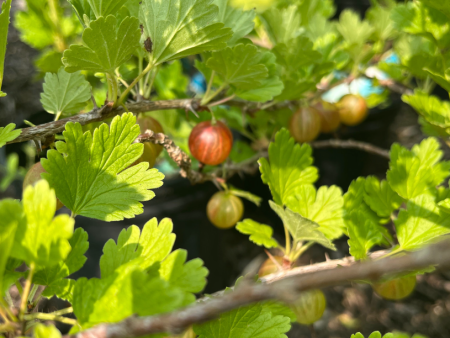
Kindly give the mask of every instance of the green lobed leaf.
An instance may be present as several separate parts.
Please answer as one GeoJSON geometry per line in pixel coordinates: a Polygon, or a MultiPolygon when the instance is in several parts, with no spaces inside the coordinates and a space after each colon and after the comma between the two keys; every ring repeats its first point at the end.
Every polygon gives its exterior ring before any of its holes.
{"type": "Polygon", "coordinates": [[[104,253],[100,260],[100,266],[102,279],[107,278],[123,265],[128,264],[130,267],[133,263],[143,270],[147,270],[152,268],[159,264],[157,268],[162,279],[166,280],[172,286],[176,287],[184,292],[184,299],[183,304],[186,305],[195,301],[194,293],[200,292],[206,284],[207,269],[203,267],[203,261],[199,259],[195,259],[186,263],[187,253],[183,250],[177,250],[169,254],[172,250],[175,239],[175,235],[172,233],[173,225],[170,219],[163,219],[158,226],[157,218],[154,218],[146,223],[141,233],[138,227],[132,226],[120,233],[117,244],[113,240],[109,240],[105,245],[103,251],[104,253]]]}
{"type": "Polygon", "coordinates": [[[373,32],[373,29],[370,24],[366,21],[362,21],[357,13],[351,10],[345,10],[340,14],[339,22],[336,27],[339,32],[343,37],[345,41],[351,45],[361,45],[365,43],[369,38],[373,32]]]}
{"type": "Polygon", "coordinates": [[[66,141],[56,143],[57,150],[49,150],[47,159],[40,160],[47,173],[42,175],[55,190],[59,200],[75,214],[107,221],[114,221],[132,217],[143,212],[141,201],[147,201],[156,196],[152,190],[161,186],[164,176],[155,169],[148,170],[148,163],[144,162],[130,167],[141,155],[143,150],[143,144],[132,144],[141,132],[132,113],[128,113],[114,118],[110,126],[103,124],[95,130],[93,136],[89,131],[83,134],[81,124],[67,123],[66,129],[63,133],[66,141]]]}
{"type": "Polygon", "coordinates": [[[6,127],[0,127],[0,148],[4,146],[7,143],[12,141],[22,134],[20,129],[17,130],[13,129],[17,126],[13,123],[9,123],[6,127]]]}
{"type": "Polygon", "coordinates": [[[168,282],[171,286],[176,287],[183,291],[185,298],[183,302],[183,305],[191,304],[195,302],[196,298],[194,294],[202,291],[206,285],[206,278],[208,274],[208,270],[203,265],[203,261],[198,258],[191,260],[186,263],[187,255],[187,250],[179,249],[170,254],[161,264],[159,272],[162,279],[168,282]]]}
{"type": "Polygon", "coordinates": [[[6,288],[10,286],[3,282],[4,275],[7,263],[14,241],[14,237],[17,229],[22,222],[23,224],[24,218],[19,216],[23,214],[23,209],[21,203],[18,201],[10,199],[4,199],[0,201],[0,218],[2,221],[2,225],[0,228],[0,297],[3,297],[6,288]]]}
{"type": "Polygon", "coordinates": [[[282,220],[284,225],[292,236],[295,241],[308,241],[317,243],[329,249],[336,250],[334,244],[319,230],[320,226],[316,223],[287,208],[285,209],[279,205],[271,201],[268,201],[271,207],[278,215],[282,220]]]}
{"type": "Polygon", "coordinates": [[[450,128],[450,103],[446,101],[441,101],[438,97],[434,96],[428,95],[424,92],[416,90],[413,95],[403,95],[402,98],[404,102],[410,105],[428,122],[436,126],[443,128],[450,128]]]}
{"type": "Polygon", "coordinates": [[[94,14],[97,19],[101,17],[106,17],[109,15],[116,15],[119,11],[120,8],[128,2],[132,2],[128,0],[87,0],[88,3],[90,8],[94,14]]]}
{"type": "Polygon", "coordinates": [[[279,8],[271,8],[262,13],[261,16],[262,22],[273,44],[276,45],[289,42],[289,40],[294,39],[301,35],[302,31],[301,22],[301,18],[298,6],[292,5],[285,8],[277,9],[279,8]]]}
{"type": "Polygon", "coordinates": [[[214,4],[219,8],[218,21],[219,22],[223,23],[225,28],[231,28],[233,31],[233,35],[231,39],[227,41],[228,46],[234,46],[239,40],[243,38],[253,30],[254,26],[254,21],[256,14],[254,9],[249,10],[245,11],[230,4],[231,0],[214,0],[214,4]]]}
{"type": "Polygon", "coordinates": [[[350,247],[350,254],[357,260],[365,259],[371,248],[376,245],[381,245],[386,243],[386,238],[385,236],[386,230],[372,219],[366,217],[366,213],[363,212],[356,209],[349,214],[346,218],[346,222],[349,238],[348,243],[350,247]]]}
{"type": "Polygon", "coordinates": [[[91,98],[91,87],[89,83],[80,72],[67,73],[62,66],[56,74],[48,73],[45,76],[43,87],[44,92],[41,95],[41,102],[45,110],[50,113],[57,115],[68,116],[79,113],[86,105],[87,101],[91,98]]]}
{"type": "Polygon", "coordinates": [[[11,4],[12,0],[7,0],[4,2],[2,1],[0,9],[0,98],[7,95],[1,91],[2,84],[3,80],[4,70],[4,64],[6,52],[7,41],[8,29],[10,20],[9,16],[10,14],[11,4]]]}
{"type": "Polygon", "coordinates": [[[37,338],[61,338],[61,334],[59,330],[54,326],[53,325],[49,326],[47,326],[43,324],[37,324],[35,328],[34,329],[34,337],[37,338]]]}
{"type": "Polygon", "coordinates": [[[6,190],[11,184],[14,180],[19,179],[23,179],[25,173],[25,169],[19,166],[19,157],[17,153],[12,153],[7,156],[6,160],[6,164],[4,167],[0,166],[3,172],[3,176],[0,180],[0,192],[6,190]]]}
{"type": "Polygon", "coordinates": [[[384,180],[380,182],[377,178],[373,176],[366,177],[364,200],[371,209],[376,212],[379,217],[384,218],[389,218],[394,210],[396,210],[400,207],[404,200],[394,191],[393,191],[388,182],[384,180]]]}
{"type": "Polygon", "coordinates": [[[257,47],[251,44],[239,44],[232,48],[228,47],[220,51],[212,53],[211,57],[207,60],[206,65],[220,76],[224,84],[231,85],[236,88],[246,90],[260,86],[263,80],[268,77],[268,69],[264,64],[260,63],[262,55],[258,51],[257,47]]]}
{"type": "Polygon", "coordinates": [[[83,27],[87,26],[84,20],[85,15],[88,20],[95,20],[96,18],[94,13],[89,2],[89,0],[68,0],[68,1],[72,6],[74,10],[77,15],[80,22],[83,26],[83,27]]]}
{"type": "Polygon", "coordinates": [[[428,65],[428,67],[423,67],[423,71],[433,80],[440,86],[445,89],[445,90],[450,91],[450,69],[448,69],[444,71],[440,69],[434,65],[428,65]]]}
{"type": "Polygon", "coordinates": [[[205,51],[220,50],[226,47],[227,41],[231,39],[233,33],[230,28],[225,28],[223,23],[218,23],[219,8],[213,4],[213,0],[169,0],[163,1],[143,0],[140,12],[140,21],[143,25],[143,29],[144,33],[141,39],[145,40],[149,38],[152,43],[152,50],[150,54],[150,63],[157,65],[169,61],[201,53],[205,51]]]}
{"type": "Polygon", "coordinates": [[[105,18],[101,17],[90,23],[90,27],[86,28],[83,33],[83,41],[86,45],[71,45],[69,49],[64,52],[62,60],[67,72],[72,73],[81,70],[114,74],[115,69],[130,58],[132,54],[139,46],[140,33],[139,28],[139,19],[132,17],[128,17],[118,24],[116,17],[109,15],[105,18]]]}
{"type": "Polygon", "coordinates": [[[219,319],[200,324],[194,325],[194,331],[201,338],[210,338],[208,337],[225,338],[231,337],[236,338],[251,338],[255,337],[268,338],[286,338],[285,333],[289,331],[291,326],[289,317],[277,315],[275,316],[270,312],[270,308],[266,308],[260,302],[249,306],[239,308],[221,315],[219,319]]]}
{"type": "Polygon", "coordinates": [[[48,8],[47,2],[43,0],[31,1],[33,0],[26,0],[27,11],[20,11],[16,12],[14,25],[20,33],[21,40],[36,49],[42,49],[53,44],[54,43],[53,32],[47,12],[48,8]],[[33,30],[29,28],[33,26],[33,30]]]}
{"type": "Polygon", "coordinates": [[[295,143],[294,139],[290,137],[289,131],[283,128],[275,136],[275,141],[269,145],[269,159],[263,158],[259,160],[261,175],[263,182],[269,186],[275,203],[282,205],[286,204],[288,197],[294,195],[297,189],[304,184],[312,184],[317,180],[318,176],[317,168],[311,166],[313,162],[311,146],[307,144],[300,145],[295,143]]]}
{"type": "Polygon", "coordinates": [[[167,218],[163,219],[159,224],[155,217],[145,224],[141,232],[137,226],[132,226],[127,229],[122,230],[117,240],[117,244],[111,239],[106,243],[103,249],[103,254],[100,260],[101,277],[105,278],[111,275],[121,266],[128,263],[133,260],[140,257],[142,260],[136,262],[142,263],[141,268],[146,269],[153,265],[154,263],[163,261],[169,254],[172,250],[176,235],[172,233],[173,228],[173,224],[171,220],[167,218]]]}
{"type": "Polygon", "coordinates": [[[450,24],[446,15],[440,11],[432,7],[427,6],[424,2],[409,2],[405,4],[401,4],[392,10],[391,17],[397,30],[416,35],[420,35],[431,38],[429,40],[436,44],[443,49],[450,41],[450,24]]]}
{"type": "Polygon", "coordinates": [[[283,92],[284,85],[279,76],[279,73],[275,55],[270,52],[263,52],[261,51],[257,54],[260,55],[260,63],[264,65],[268,70],[268,74],[267,78],[263,79],[260,85],[256,87],[250,89],[242,90],[237,90],[236,94],[241,98],[248,101],[265,102],[269,101],[283,92]]]}
{"type": "Polygon", "coordinates": [[[436,47],[433,42],[422,36],[414,35],[405,35],[400,35],[400,37],[395,45],[395,51],[399,56],[401,61],[401,65],[407,69],[409,73],[421,79],[425,79],[431,74],[423,69],[425,68],[435,69],[440,61],[435,54],[436,47]]]}
{"type": "Polygon", "coordinates": [[[443,13],[450,19],[450,4],[447,2],[439,0],[422,0],[422,2],[429,6],[434,8],[439,11],[443,13]]]}
{"type": "Polygon", "coordinates": [[[383,6],[378,3],[374,2],[372,6],[368,11],[366,15],[367,19],[374,30],[375,40],[385,41],[395,36],[396,32],[395,33],[394,25],[391,18],[392,9],[395,8],[395,4],[393,5],[388,4],[387,6],[383,6]]]}
{"type": "Polygon", "coordinates": [[[25,189],[22,202],[26,221],[21,220],[23,214],[16,215],[19,221],[11,254],[12,257],[25,261],[28,265],[35,263],[38,268],[50,267],[57,264],[66,258],[70,252],[71,248],[68,240],[72,237],[74,226],[74,220],[67,215],[64,214],[54,217],[56,209],[56,199],[55,192],[50,187],[46,180],[40,180],[34,186],[29,186],[25,189]]]}
{"type": "Polygon", "coordinates": [[[356,180],[352,182],[347,192],[344,196],[344,220],[347,227],[349,239],[350,252],[357,260],[366,258],[369,251],[374,245],[388,245],[392,239],[387,229],[379,224],[383,220],[366,204],[364,199],[366,194],[366,179],[360,177],[356,180]]]}
{"type": "Polygon", "coordinates": [[[279,64],[284,67],[286,73],[292,73],[291,76],[295,77],[301,67],[308,66],[317,62],[321,59],[321,55],[318,51],[314,50],[314,46],[311,40],[304,36],[300,36],[285,43],[277,44],[272,50],[276,57],[279,64]]]}
{"type": "Polygon", "coordinates": [[[392,189],[405,199],[410,199],[423,194],[435,194],[437,186],[443,182],[445,178],[450,175],[450,162],[439,162],[443,155],[438,142],[435,138],[429,138],[422,141],[419,145],[415,145],[411,151],[408,150],[398,144],[394,144],[391,149],[390,155],[391,157],[390,168],[387,173],[387,180],[392,189]]]}
{"type": "Polygon", "coordinates": [[[344,232],[345,228],[343,217],[343,207],[344,201],[341,189],[335,186],[328,187],[322,186],[317,192],[313,185],[308,184],[298,187],[294,195],[289,196],[286,204],[288,208],[306,218],[316,223],[320,226],[319,229],[328,239],[333,240],[341,237],[344,232]]]}
{"type": "Polygon", "coordinates": [[[69,242],[71,248],[69,253],[65,259],[59,262],[56,265],[37,271],[33,277],[33,283],[46,286],[46,288],[42,295],[45,297],[50,298],[55,295],[60,298],[71,302],[72,293],[75,281],[66,279],[65,278],[82,268],[87,259],[84,255],[89,247],[87,232],[79,228],[74,233],[69,242]]]}
{"type": "Polygon", "coordinates": [[[433,196],[425,195],[421,195],[408,201],[406,210],[401,210],[397,218],[394,222],[396,227],[396,231],[400,246],[404,250],[415,250],[440,239],[439,238],[443,235],[450,233],[450,215],[439,208],[433,196]]]}
{"type": "Polygon", "coordinates": [[[273,230],[270,226],[263,224],[257,222],[250,219],[246,219],[237,223],[236,228],[239,232],[250,236],[249,240],[258,245],[263,246],[269,249],[278,247],[279,245],[273,237],[273,230]]]}
{"type": "Polygon", "coordinates": [[[78,279],[74,288],[73,303],[74,312],[82,329],[86,329],[100,323],[113,323],[124,319],[132,315],[144,316],[148,316],[171,311],[183,305],[183,291],[175,287],[171,287],[167,282],[159,278],[148,274],[140,269],[138,264],[131,262],[121,266],[111,275],[102,279],[93,278],[89,280],[82,278],[78,279]]]}

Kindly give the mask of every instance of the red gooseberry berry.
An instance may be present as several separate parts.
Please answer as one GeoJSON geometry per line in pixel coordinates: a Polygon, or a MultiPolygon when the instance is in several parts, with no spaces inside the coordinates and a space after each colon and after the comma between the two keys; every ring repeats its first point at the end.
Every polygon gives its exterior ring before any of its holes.
{"type": "Polygon", "coordinates": [[[199,161],[204,164],[214,166],[223,163],[229,155],[231,151],[233,143],[233,137],[229,128],[223,123],[218,121],[213,125],[209,120],[198,124],[192,131],[189,138],[189,148],[193,156],[199,161]]]}

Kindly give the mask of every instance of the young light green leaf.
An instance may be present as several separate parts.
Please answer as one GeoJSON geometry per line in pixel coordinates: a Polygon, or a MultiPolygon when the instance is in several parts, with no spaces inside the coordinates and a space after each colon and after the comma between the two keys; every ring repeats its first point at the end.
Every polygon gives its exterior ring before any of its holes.
{"type": "Polygon", "coordinates": [[[375,245],[388,245],[392,240],[391,236],[386,228],[380,225],[382,219],[366,204],[364,200],[366,193],[366,180],[361,177],[352,182],[347,192],[344,196],[344,220],[347,227],[349,239],[350,253],[357,259],[365,259],[370,249],[375,245]]]}
{"type": "Polygon", "coordinates": [[[111,275],[121,266],[128,263],[133,260],[140,257],[142,261],[135,261],[141,264],[141,269],[147,269],[155,263],[163,261],[169,254],[172,250],[176,235],[172,233],[173,228],[173,224],[171,220],[166,218],[162,220],[158,225],[157,219],[153,218],[144,225],[142,233],[137,226],[132,226],[121,232],[117,241],[117,245],[112,239],[107,242],[103,249],[103,254],[100,260],[101,277],[105,278],[111,275]]]}
{"type": "Polygon", "coordinates": [[[91,97],[91,87],[89,83],[80,72],[68,73],[61,67],[57,74],[47,73],[44,80],[43,88],[44,92],[41,95],[41,102],[45,110],[51,114],[66,116],[72,115],[80,112],[85,107],[87,102],[91,97]]]}
{"type": "Polygon", "coordinates": [[[284,84],[284,89],[282,93],[275,100],[295,100],[302,96],[306,91],[314,91],[317,83],[325,74],[321,74],[314,65],[321,64],[322,54],[315,50],[312,42],[306,36],[300,36],[285,43],[281,43],[275,46],[272,51],[276,56],[278,64],[281,66],[282,71],[280,77],[284,84]]]}
{"type": "Polygon", "coordinates": [[[236,229],[242,233],[250,236],[249,240],[260,246],[263,246],[269,249],[271,248],[275,248],[279,246],[277,242],[273,237],[273,230],[270,226],[263,224],[257,222],[250,219],[246,219],[236,224],[236,229]]]}
{"type": "Polygon", "coordinates": [[[315,242],[333,250],[336,250],[334,244],[319,230],[320,226],[316,223],[287,208],[285,209],[279,205],[271,201],[268,201],[271,207],[278,215],[282,220],[284,225],[289,231],[289,232],[296,241],[308,241],[315,242]]]}
{"type": "MultiPolygon", "coordinates": [[[[22,201],[26,222],[20,221],[17,229],[12,250],[11,251],[11,256],[24,261],[28,264],[34,263],[41,268],[53,266],[66,258],[70,252],[71,248],[68,240],[72,237],[74,226],[74,220],[65,214],[54,217],[56,209],[56,198],[54,190],[50,189],[49,184],[44,180],[39,180],[34,187],[29,185],[25,190],[22,201]]],[[[22,214],[16,215],[20,220],[22,214]]]]}
{"type": "Polygon", "coordinates": [[[14,241],[14,237],[19,224],[24,221],[22,204],[18,201],[10,199],[4,199],[0,201],[0,218],[2,221],[2,225],[0,228],[0,297],[3,297],[4,291],[10,285],[4,285],[3,278],[7,263],[14,241]]]}
{"type": "Polygon", "coordinates": [[[89,247],[87,232],[79,228],[74,233],[69,242],[71,249],[67,257],[56,265],[37,271],[33,277],[33,283],[35,284],[47,286],[41,295],[48,298],[52,297],[55,295],[70,302],[72,294],[71,293],[75,281],[66,279],[65,278],[82,268],[87,259],[84,255],[89,247]]]}
{"type": "Polygon", "coordinates": [[[132,226],[120,233],[117,244],[113,240],[109,240],[104,247],[103,251],[104,253],[100,260],[101,275],[103,280],[116,273],[114,272],[124,265],[133,266],[133,264],[139,267],[143,271],[160,264],[159,271],[161,278],[167,281],[170,285],[178,288],[184,292],[184,297],[183,304],[187,305],[196,300],[193,294],[202,291],[206,283],[207,269],[203,267],[203,262],[199,259],[195,259],[186,263],[187,253],[183,250],[178,250],[169,254],[172,249],[176,236],[172,233],[173,225],[170,219],[163,219],[158,226],[157,218],[154,218],[146,223],[141,233],[138,227],[132,226]]]}
{"type": "Polygon", "coordinates": [[[412,250],[417,249],[437,240],[443,235],[450,233],[450,215],[439,208],[435,201],[433,196],[426,195],[422,195],[408,201],[406,210],[401,210],[398,217],[395,221],[396,231],[400,246],[404,250],[412,250]]]}
{"type": "Polygon", "coordinates": [[[294,39],[293,39],[286,43],[281,43],[275,46],[272,51],[276,55],[278,64],[284,67],[286,73],[294,73],[290,76],[294,77],[298,74],[300,67],[308,66],[317,62],[321,59],[321,54],[315,50],[312,41],[306,37],[300,36],[294,39]]]}
{"type": "Polygon", "coordinates": [[[297,318],[295,314],[289,306],[284,303],[283,303],[276,301],[269,301],[262,303],[266,311],[270,311],[274,317],[279,315],[290,318],[291,322],[296,322],[297,318]]]}
{"type": "Polygon", "coordinates": [[[394,23],[395,28],[399,30],[410,34],[426,36],[431,35],[432,37],[432,42],[437,44],[438,46],[443,47],[450,42],[450,24],[446,15],[440,11],[428,6],[422,2],[407,2],[409,3],[399,5],[393,9],[391,17],[394,23]]]}
{"type": "Polygon", "coordinates": [[[289,331],[291,326],[289,317],[275,316],[259,302],[252,305],[239,308],[221,315],[219,319],[193,326],[195,333],[201,338],[207,338],[211,337],[220,338],[226,338],[230,337],[237,338],[251,338],[255,337],[286,338],[285,333],[289,331]]]}
{"type": "Polygon", "coordinates": [[[403,199],[391,188],[386,180],[380,182],[375,176],[370,176],[366,178],[365,189],[364,201],[368,204],[371,209],[377,213],[377,215],[383,218],[389,218],[394,210],[397,210],[403,202],[403,199]]]}
{"type": "Polygon", "coordinates": [[[375,40],[376,39],[384,41],[392,37],[396,34],[393,23],[391,17],[392,10],[395,6],[386,5],[388,6],[383,6],[378,3],[373,3],[373,5],[368,11],[366,16],[370,24],[374,29],[375,40]]]}
{"type": "Polygon", "coordinates": [[[203,265],[203,261],[198,258],[191,260],[186,263],[187,255],[187,250],[179,249],[170,254],[161,264],[160,270],[159,270],[161,278],[166,281],[172,286],[181,289],[185,294],[185,298],[182,305],[188,305],[194,303],[196,299],[194,294],[202,291],[206,284],[206,278],[208,274],[208,270],[203,265]]]}
{"type": "Polygon", "coordinates": [[[349,238],[348,243],[350,247],[350,254],[357,260],[365,259],[368,253],[373,246],[386,244],[386,240],[385,236],[386,230],[380,225],[375,222],[372,218],[367,218],[365,213],[356,209],[348,214],[346,217],[346,222],[349,238]]]}
{"type": "Polygon", "coordinates": [[[269,145],[269,159],[262,158],[259,160],[261,176],[264,183],[269,185],[275,203],[282,205],[286,204],[288,197],[295,194],[296,191],[301,185],[314,183],[318,177],[318,173],[317,168],[311,166],[313,162],[311,146],[307,144],[300,145],[295,143],[294,139],[290,137],[289,131],[283,128],[275,135],[275,141],[269,145]]]}
{"type": "Polygon", "coordinates": [[[9,16],[10,15],[11,3],[12,0],[7,0],[4,2],[2,2],[0,9],[0,97],[6,96],[6,93],[3,93],[1,90],[3,80],[4,70],[4,64],[6,52],[7,40],[8,31],[10,19],[9,16]]]}
{"type": "Polygon", "coordinates": [[[66,142],[58,142],[56,146],[58,150],[49,150],[47,159],[42,159],[41,163],[47,172],[43,176],[55,190],[60,201],[75,214],[107,221],[121,220],[125,218],[131,218],[143,212],[141,201],[151,200],[156,195],[150,189],[155,189],[161,186],[164,176],[155,169],[148,170],[148,163],[144,162],[130,167],[141,155],[143,150],[143,144],[132,144],[140,132],[136,119],[130,112],[114,118],[110,126],[103,124],[95,130],[93,136],[89,131],[83,134],[81,124],[67,123],[64,135],[66,142]]]}
{"type": "Polygon", "coordinates": [[[100,323],[113,323],[124,319],[132,315],[148,316],[171,311],[183,305],[184,296],[183,291],[175,287],[171,287],[168,283],[158,277],[152,276],[141,270],[133,261],[129,264],[123,265],[108,277],[100,279],[95,278],[88,280],[85,278],[78,279],[74,288],[73,303],[74,312],[82,329],[86,329],[100,323]]]}
{"type": "Polygon", "coordinates": [[[441,101],[438,97],[429,95],[421,91],[416,90],[413,95],[403,95],[402,98],[404,102],[410,105],[428,122],[436,126],[443,128],[450,128],[450,103],[447,101],[441,101]]]}
{"type": "Polygon", "coordinates": [[[18,137],[21,133],[20,129],[17,130],[13,129],[17,126],[13,123],[12,123],[10,124],[9,124],[5,127],[0,127],[0,148],[4,146],[7,143],[12,141],[18,137]]]}
{"type": "Polygon", "coordinates": [[[267,78],[263,79],[260,85],[254,88],[245,90],[237,90],[236,95],[243,99],[250,101],[265,102],[269,101],[283,92],[284,85],[279,76],[278,67],[276,62],[276,58],[274,54],[270,52],[264,52],[260,51],[257,55],[261,55],[260,63],[266,66],[268,70],[268,74],[267,78]]]}
{"type": "Polygon", "coordinates": [[[110,15],[105,18],[102,17],[90,23],[90,27],[86,28],[83,33],[83,40],[86,46],[82,45],[71,45],[69,49],[64,52],[62,61],[67,72],[72,73],[81,70],[114,74],[115,69],[130,58],[132,54],[139,46],[140,33],[139,28],[139,19],[132,17],[127,17],[119,24],[114,16],[110,15]]]}
{"type": "Polygon", "coordinates": [[[422,2],[430,7],[432,7],[439,11],[439,12],[444,13],[450,20],[450,4],[447,2],[439,0],[422,0],[422,2]]]}
{"type": "Polygon", "coordinates": [[[253,30],[254,26],[254,20],[256,13],[254,9],[248,11],[244,11],[241,9],[231,5],[229,0],[214,0],[214,4],[219,7],[218,22],[223,23],[225,28],[231,28],[233,31],[233,37],[226,43],[231,47],[235,45],[238,41],[243,38],[253,30]]]}
{"type": "Polygon", "coordinates": [[[128,2],[130,1],[128,0],[87,0],[92,11],[97,19],[101,17],[107,17],[108,15],[112,15],[116,16],[120,8],[128,2]]]}
{"type": "Polygon", "coordinates": [[[345,10],[340,14],[339,23],[335,26],[344,39],[349,45],[361,45],[365,43],[373,33],[373,29],[369,23],[365,21],[362,21],[357,13],[351,10],[345,10]]]}
{"type": "Polygon", "coordinates": [[[140,21],[143,25],[143,40],[149,39],[152,43],[152,50],[150,53],[150,62],[155,65],[165,62],[201,53],[205,51],[220,50],[226,47],[226,42],[232,37],[233,33],[230,28],[225,28],[223,23],[217,23],[219,12],[217,6],[213,5],[213,0],[169,0],[163,1],[143,0],[140,13],[140,21]]]}
{"type": "Polygon", "coordinates": [[[262,54],[258,52],[257,47],[251,44],[239,44],[232,48],[228,47],[220,51],[212,53],[211,57],[207,60],[206,65],[217,73],[225,84],[230,85],[238,89],[246,90],[261,86],[262,81],[268,77],[268,70],[266,66],[260,62],[261,60],[262,54]]]}
{"type": "Polygon", "coordinates": [[[3,166],[3,176],[0,180],[0,192],[5,191],[11,184],[14,180],[18,179],[22,179],[25,175],[25,169],[19,166],[19,157],[17,153],[12,153],[7,156],[5,166],[3,166]]]}
{"type": "Polygon", "coordinates": [[[253,194],[249,192],[238,189],[232,186],[229,186],[228,189],[230,193],[236,196],[241,197],[255,204],[259,207],[261,203],[262,199],[262,198],[253,194]]]}
{"type": "Polygon", "coordinates": [[[434,194],[437,186],[442,183],[444,179],[450,175],[450,162],[439,162],[443,155],[442,151],[439,150],[439,144],[437,140],[433,138],[429,138],[422,141],[420,145],[415,145],[411,151],[395,143],[391,149],[391,157],[390,168],[387,173],[387,180],[392,189],[405,199],[410,199],[423,194],[434,194]]]}
{"type": "Polygon", "coordinates": [[[286,204],[288,208],[306,218],[316,223],[320,226],[319,229],[328,239],[333,240],[341,237],[344,232],[345,228],[343,217],[343,207],[344,201],[341,189],[335,186],[328,187],[322,186],[317,192],[313,185],[308,184],[298,187],[294,195],[289,196],[286,204]]]}
{"type": "Polygon", "coordinates": [[[44,324],[37,324],[35,328],[34,329],[34,337],[37,338],[61,338],[61,334],[59,330],[54,326],[53,325],[49,326],[45,326],[44,324]]]}
{"type": "Polygon", "coordinates": [[[285,8],[279,9],[275,7],[268,10],[261,14],[262,21],[270,38],[274,45],[286,43],[290,40],[300,36],[302,32],[301,19],[298,6],[292,5],[285,8]]]}

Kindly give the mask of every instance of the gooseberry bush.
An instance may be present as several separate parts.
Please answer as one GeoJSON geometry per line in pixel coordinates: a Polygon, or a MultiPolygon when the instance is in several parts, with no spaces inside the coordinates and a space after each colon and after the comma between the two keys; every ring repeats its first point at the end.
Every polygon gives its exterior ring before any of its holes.
{"type": "MultiPolygon", "coordinates": [[[[450,162],[443,160],[443,147],[448,146],[450,137],[450,103],[431,94],[436,85],[450,92],[450,4],[440,0],[416,0],[398,4],[392,0],[374,0],[364,19],[347,9],[335,20],[332,0],[278,0],[268,1],[209,0],[26,0],[26,8],[16,12],[13,22],[25,43],[40,51],[34,66],[43,79],[42,107],[54,117],[54,122],[18,130],[13,123],[0,128],[0,147],[16,142],[35,141],[40,159],[24,176],[15,156],[8,157],[2,189],[16,179],[25,178],[22,200],[6,199],[0,200],[0,336],[62,337],[56,326],[40,324],[48,319],[71,325],[70,334],[86,337],[82,333],[101,324],[127,323],[126,318],[158,316],[220,297],[231,297],[249,278],[239,279],[234,288],[227,289],[219,296],[197,297],[204,289],[208,272],[199,258],[188,261],[185,249],[173,250],[175,236],[171,219],[151,219],[144,225],[130,227],[105,244],[100,262],[101,278],[69,278],[85,264],[89,245],[86,231],[74,228],[77,215],[109,222],[131,219],[144,211],[142,202],[151,200],[166,178],[154,165],[162,160],[181,170],[181,174],[195,184],[213,180],[219,190],[204,209],[213,225],[248,235],[251,242],[266,249],[269,257],[261,268],[258,283],[269,283],[294,269],[299,259],[313,244],[336,251],[335,241],[346,235],[353,261],[373,262],[372,252],[381,246],[386,249],[375,259],[404,255],[434,243],[450,233],[450,191],[445,183],[450,173],[450,162]],[[386,177],[358,177],[344,193],[338,186],[315,186],[320,174],[313,164],[314,141],[321,133],[339,135],[371,118],[371,108],[388,104],[393,91],[420,114],[418,120],[428,137],[410,149],[394,143],[388,155],[390,162],[386,177]],[[284,224],[285,238],[282,244],[274,237],[272,226],[243,218],[242,197],[260,206],[269,206],[284,224]],[[227,182],[233,174],[258,169],[273,198],[268,202],[227,182]],[[51,313],[40,313],[39,300],[56,296],[70,303],[71,307],[51,313]],[[187,64],[199,71],[200,84],[190,81],[183,68],[187,64]],[[368,94],[357,91],[357,83],[363,79],[374,89],[368,94]],[[20,302],[11,299],[10,288],[14,285],[19,290],[20,302]],[[336,87],[345,90],[338,98],[327,95],[336,87]],[[64,205],[68,213],[54,212],[64,205]]],[[[314,288],[297,295],[290,303],[281,298],[227,308],[214,318],[203,317],[185,328],[167,324],[154,331],[139,331],[140,336],[168,337],[181,332],[183,337],[284,338],[294,322],[309,326],[321,318],[327,306],[323,291],[314,288]]],[[[405,299],[414,289],[417,275],[433,271],[432,267],[357,282],[371,284],[376,293],[389,300],[405,299]]],[[[2,2],[0,17],[0,90],[3,78],[12,0],[2,2]]],[[[103,331],[90,337],[130,337],[130,331],[103,331]]],[[[371,149],[366,145],[337,140],[338,146],[371,149]]],[[[387,333],[384,338],[407,338],[409,334],[387,333]]],[[[369,338],[382,338],[380,332],[373,332],[369,338]]],[[[364,338],[360,332],[351,337],[364,338]]]]}

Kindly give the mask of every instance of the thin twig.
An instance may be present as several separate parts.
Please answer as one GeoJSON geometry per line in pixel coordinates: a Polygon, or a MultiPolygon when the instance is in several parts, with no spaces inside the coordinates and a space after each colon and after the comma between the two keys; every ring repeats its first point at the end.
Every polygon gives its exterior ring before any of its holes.
{"type": "Polygon", "coordinates": [[[343,140],[329,139],[331,140],[317,141],[313,142],[310,144],[312,148],[318,149],[323,148],[339,148],[358,149],[370,153],[383,157],[389,160],[390,158],[389,151],[380,148],[367,143],[351,140],[343,140]]]}
{"type": "Polygon", "coordinates": [[[210,299],[168,314],[146,317],[131,317],[121,322],[114,324],[103,324],[80,333],[63,337],[66,338],[114,338],[137,337],[145,335],[165,332],[172,333],[179,333],[194,324],[203,322],[217,318],[223,313],[251,303],[274,299],[289,303],[296,300],[300,292],[308,290],[340,285],[357,280],[364,280],[375,281],[382,277],[402,272],[414,271],[435,265],[450,266],[450,244],[447,240],[416,252],[402,256],[354,264],[348,267],[335,268],[304,274],[286,277],[275,282],[258,284],[243,283],[235,290],[218,297],[214,297],[210,299]]]}

